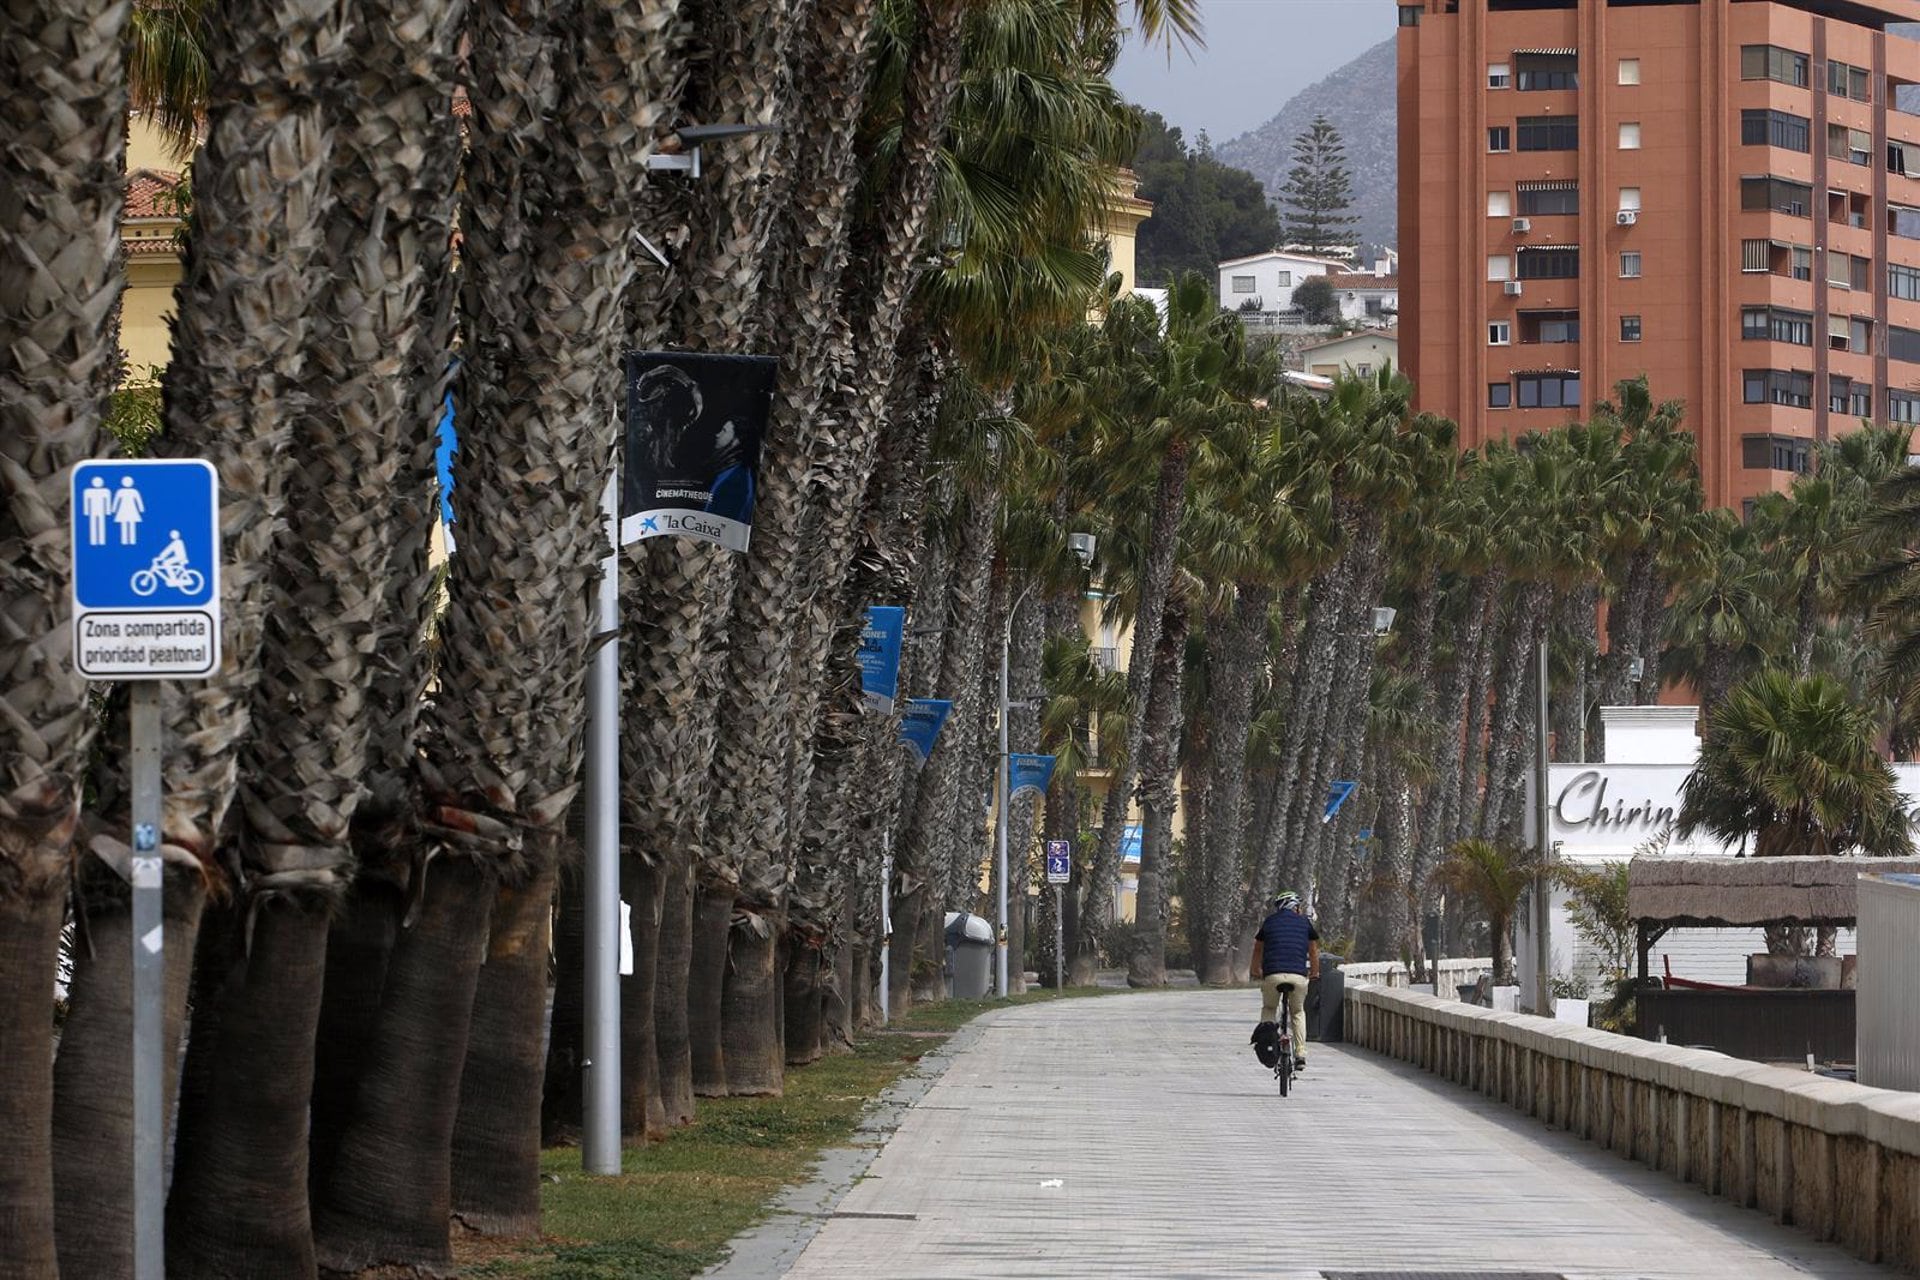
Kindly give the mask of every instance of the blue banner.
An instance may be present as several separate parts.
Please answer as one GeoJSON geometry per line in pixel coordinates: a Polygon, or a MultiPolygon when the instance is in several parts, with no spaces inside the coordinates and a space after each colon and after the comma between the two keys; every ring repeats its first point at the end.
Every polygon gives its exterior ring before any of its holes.
{"type": "Polygon", "coordinates": [[[1042,795],[1047,791],[1057,758],[1053,755],[1010,753],[1008,764],[1010,797],[1018,797],[1024,792],[1030,790],[1042,795]]]}
{"type": "Polygon", "coordinates": [[[925,762],[929,757],[941,730],[954,705],[948,700],[922,699],[909,699],[901,724],[900,739],[916,756],[920,762],[925,762]]]}
{"type": "Polygon", "coordinates": [[[1143,845],[1143,823],[1128,823],[1123,826],[1121,846],[1121,860],[1123,865],[1137,865],[1142,861],[1143,845]]]}
{"type": "Polygon", "coordinates": [[[1335,781],[1330,784],[1329,794],[1322,817],[1323,824],[1332,820],[1337,814],[1341,807],[1357,788],[1357,783],[1352,781],[1335,781]]]}
{"type": "Polygon", "coordinates": [[[870,606],[867,611],[867,620],[861,635],[859,655],[864,699],[868,709],[884,714],[892,711],[896,697],[904,629],[905,609],[893,606],[870,606]]]}

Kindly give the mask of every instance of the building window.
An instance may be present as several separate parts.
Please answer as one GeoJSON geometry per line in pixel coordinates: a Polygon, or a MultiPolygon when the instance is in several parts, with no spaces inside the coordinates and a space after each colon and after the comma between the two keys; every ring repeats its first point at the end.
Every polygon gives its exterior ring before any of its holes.
{"type": "Polygon", "coordinates": [[[1887,167],[1890,172],[1897,173],[1910,178],[1920,178],[1920,143],[1890,140],[1887,145],[1887,167]]]}
{"type": "Polygon", "coordinates": [[[1512,213],[1512,198],[1511,193],[1504,191],[1494,191],[1487,194],[1487,216],[1492,217],[1509,217],[1512,213]]]}
{"type": "Polygon", "coordinates": [[[1811,199],[1811,187],[1806,184],[1775,177],[1742,177],[1741,182],[1741,208],[1748,211],[1771,211],[1799,217],[1807,217],[1811,199]]]}
{"type": "Polygon", "coordinates": [[[1827,148],[1829,156],[1834,159],[1862,166],[1869,164],[1872,150],[1872,138],[1867,131],[1849,128],[1843,124],[1830,124],[1827,128],[1827,148]]]}
{"type": "Polygon", "coordinates": [[[1622,122],[1619,126],[1618,136],[1619,140],[1619,148],[1623,150],[1640,149],[1641,145],[1641,125],[1637,122],[1622,122]]]}
{"type": "Polygon", "coordinates": [[[1751,146],[1770,146],[1802,153],[1811,153],[1811,121],[1806,117],[1776,110],[1760,109],[1748,109],[1741,112],[1741,144],[1751,146]]]}
{"type": "Polygon", "coordinates": [[[1557,215],[1576,215],[1579,211],[1579,193],[1576,185],[1570,182],[1521,184],[1518,191],[1519,213],[1528,216],[1557,215]]]}
{"type": "Polygon", "coordinates": [[[1520,315],[1521,329],[1520,337],[1523,344],[1571,344],[1580,341],[1580,327],[1579,312],[1570,310],[1523,312],[1520,315]]]}
{"type": "Polygon", "coordinates": [[[1577,53],[1520,53],[1515,56],[1517,90],[1524,91],[1569,90],[1578,88],[1577,53]]]}
{"type": "Polygon", "coordinates": [[[1398,8],[1398,26],[1403,27],[1419,27],[1423,6],[1420,4],[1400,4],[1398,8]]]}
{"type": "Polygon", "coordinates": [[[1512,278],[1512,259],[1510,255],[1489,255],[1487,259],[1487,281],[1505,281],[1512,278]]]}
{"type": "Polygon", "coordinates": [[[1543,116],[1539,117],[1522,117],[1517,122],[1517,149],[1523,152],[1578,150],[1578,117],[1564,116],[1543,116]]]}
{"type": "Polygon", "coordinates": [[[1888,421],[1912,425],[1920,425],[1920,393],[1892,388],[1888,389],[1888,421]]]}
{"type": "Polygon", "coordinates": [[[1625,342],[1640,342],[1642,334],[1641,316],[1636,315],[1621,315],[1620,320],[1620,341],[1625,342]]]}
{"type": "Polygon", "coordinates": [[[1809,281],[1813,278],[1812,265],[1812,248],[1795,246],[1792,250],[1792,277],[1797,280],[1809,281]]]}
{"type": "Polygon", "coordinates": [[[1920,331],[1890,325],[1887,330],[1887,353],[1890,358],[1905,362],[1920,363],[1920,331]]]}
{"type": "Polygon", "coordinates": [[[1809,83],[1807,55],[1783,48],[1764,44],[1743,46],[1741,52],[1741,73],[1744,80],[1767,79],[1805,88],[1809,83]]]}
{"type": "Polygon", "coordinates": [[[1639,278],[1642,274],[1642,254],[1638,251],[1625,251],[1620,254],[1620,277],[1625,278],[1639,278]]]}
{"type": "Polygon", "coordinates": [[[1828,89],[1830,93],[1862,102],[1870,102],[1869,72],[1865,69],[1831,59],[1828,63],[1828,89]]]}
{"type": "Polygon", "coordinates": [[[1641,207],[1641,189],[1637,187],[1621,187],[1619,191],[1619,198],[1618,209],[1625,211],[1639,211],[1641,207]]]}
{"type": "Polygon", "coordinates": [[[1746,469],[1804,472],[1810,468],[1810,442],[1803,438],[1790,436],[1754,434],[1742,436],[1742,464],[1746,469]]]}
{"type": "MultiPolygon", "coordinates": [[[[1872,350],[1872,320],[1848,316],[1845,349],[1855,354],[1866,354],[1872,350]]],[[[1915,359],[1920,361],[1920,353],[1916,353],[1915,359]]],[[[1914,334],[1915,339],[1920,339],[1920,334],[1914,334]]],[[[1832,326],[1830,316],[1830,332],[1832,326]]]]}
{"type": "Polygon", "coordinates": [[[1813,319],[1812,314],[1778,308],[1751,307],[1741,310],[1741,335],[1744,340],[1773,341],[1808,347],[1812,346],[1813,319]]]}
{"type": "Polygon", "coordinates": [[[1889,281],[1888,292],[1890,297],[1906,300],[1920,301],[1920,268],[1890,264],[1888,268],[1889,281]]]}
{"type": "Polygon", "coordinates": [[[1510,129],[1506,126],[1492,126],[1487,129],[1487,148],[1489,152],[1498,153],[1511,151],[1510,136],[1510,129]]]}
{"type": "Polygon", "coordinates": [[[1812,396],[1812,374],[1802,371],[1746,370],[1743,377],[1743,402],[1753,404],[1771,404],[1799,408],[1810,408],[1812,396]]]}
{"type": "Polygon", "coordinates": [[[1515,375],[1518,407],[1529,408],[1576,407],[1580,405],[1580,375],[1576,372],[1551,372],[1547,373],[1527,373],[1515,375]]]}
{"type": "Polygon", "coordinates": [[[1506,321],[1497,321],[1488,323],[1488,345],[1498,346],[1511,345],[1511,323],[1506,321]]]}
{"type": "Polygon", "coordinates": [[[1278,288],[1290,288],[1294,285],[1292,270],[1282,270],[1277,273],[1278,288]]]}
{"type": "Polygon", "coordinates": [[[1488,65],[1487,78],[1487,85],[1489,89],[1502,89],[1509,88],[1511,84],[1510,66],[1505,63],[1494,63],[1488,65]]]}
{"type": "Polygon", "coordinates": [[[1617,83],[1621,85],[1639,85],[1641,81],[1640,61],[1636,58],[1623,58],[1618,61],[1618,78],[1617,83]]]}
{"type": "Polygon", "coordinates": [[[1851,288],[1865,290],[1870,287],[1870,280],[1871,264],[1869,259],[1858,255],[1850,256],[1851,273],[1851,288]]]}
{"type": "Polygon", "coordinates": [[[1830,413],[1869,418],[1872,414],[1872,389],[1870,384],[1853,381],[1843,376],[1831,376],[1829,380],[1829,409],[1830,413]]]}
{"type": "Polygon", "coordinates": [[[1508,382],[1492,382],[1487,385],[1487,405],[1491,408],[1506,408],[1511,406],[1512,389],[1508,382]]]}
{"type": "Polygon", "coordinates": [[[1536,279],[1573,279],[1579,277],[1579,249],[1572,247],[1550,247],[1537,249],[1523,249],[1518,256],[1518,278],[1523,280],[1536,279]]]}
{"type": "Polygon", "coordinates": [[[1889,204],[1887,212],[1889,234],[1905,238],[1920,238],[1920,209],[1905,206],[1889,204]]]}
{"type": "Polygon", "coordinates": [[[1252,275],[1236,275],[1231,278],[1231,292],[1238,294],[1242,293],[1251,294],[1256,290],[1256,277],[1252,275]]]}

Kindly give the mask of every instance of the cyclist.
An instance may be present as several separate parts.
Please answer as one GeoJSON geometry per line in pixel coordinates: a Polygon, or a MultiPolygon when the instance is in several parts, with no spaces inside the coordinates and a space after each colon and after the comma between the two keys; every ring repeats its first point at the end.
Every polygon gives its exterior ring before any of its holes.
{"type": "Polygon", "coordinates": [[[1319,975],[1319,936],[1297,893],[1285,890],[1272,900],[1272,910],[1256,933],[1249,961],[1249,976],[1261,980],[1262,996],[1261,1022],[1274,1021],[1284,988],[1291,1022],[1295,1069],[1305,1068],[1306,1021],[1305,1002],[1309,980],[1319,975]]]}

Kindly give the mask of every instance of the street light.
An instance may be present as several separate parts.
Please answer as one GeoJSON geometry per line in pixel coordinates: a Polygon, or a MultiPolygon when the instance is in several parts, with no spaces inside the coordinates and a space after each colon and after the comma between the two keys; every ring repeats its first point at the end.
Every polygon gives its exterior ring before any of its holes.
{"type": "MultiPolygon", "coordinates": [[[[1009,844],[1011,769],[1009,721],[1012,704],[1009,695],[1009,676],[1011,631],[1014,618],[1033,585],[1030,580],[1008,610],[1004,623],[999,675],[999,755],[995,874],[996,884],[996,995],[1002,999],[1010,995],[1008,930],[1009,920],[1009,844]]],[[[1090,567],[1097,543],[1095,535],[1077,532],[1069,535],[1068,545],[1084,569],[1090,567]]]]}

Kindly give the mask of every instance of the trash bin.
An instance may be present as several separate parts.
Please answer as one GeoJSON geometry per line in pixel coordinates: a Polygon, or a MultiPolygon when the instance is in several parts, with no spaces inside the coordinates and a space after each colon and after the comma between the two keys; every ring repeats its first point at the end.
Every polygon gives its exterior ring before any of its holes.
{"type": "Polygon", "coordinates": [[[994,932],[992,924],[983,917],[963,912],[948,912],[945,918],[945,939],[951,997],[959,999],[983,998],[992,990],[992,963],[994,947],[994,932]]]}
{"type": "Polygon", "coordinates": [[[1344,976],[1341,967],[1344,957],[1322,953],[1320,975],[1310,981],[1306,1004],[1308,1041],[1333,1044],[1343,1039],[1344,976]]]}

